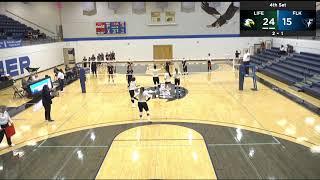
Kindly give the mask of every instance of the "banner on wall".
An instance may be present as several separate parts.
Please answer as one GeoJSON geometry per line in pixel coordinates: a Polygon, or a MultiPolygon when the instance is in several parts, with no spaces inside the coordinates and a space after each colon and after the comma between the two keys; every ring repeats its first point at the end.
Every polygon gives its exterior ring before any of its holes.
{"type": "Polygon", "coordinates": [[[3,40],[1,41],[0,42],[0,49],[7,48],[20,47],[22,44],[22,40],[3,40]]]}
{"type": "Polygon", "coordinates": [[[126,22],[96,22],[96,34],[100,35],[103,34],[126,34],[126,22]]]}
{"type": "Polygon", "coordinates": [[[23,74],[25,73],[24,69],[30,66],[31,61],[30,60],[29,56],[23,56],[19,57],[14,57],[6,59],[0,61],[0,73],[1,75],[8,74],[12,77],[18,76],[23,74]]]}

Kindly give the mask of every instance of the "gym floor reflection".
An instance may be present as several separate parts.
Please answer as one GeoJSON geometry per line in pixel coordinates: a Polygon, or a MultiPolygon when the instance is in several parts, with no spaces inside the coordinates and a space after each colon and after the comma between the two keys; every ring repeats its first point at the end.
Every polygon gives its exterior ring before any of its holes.
{"type": "Polygon", "coordinates": [[[157,122],[155,123],[133,123],[100,127],[74,132],[44,140],[8,153],[1,155],[1,166],[0,177],[5,178],[37,178],[46,179],[57,178],[61,179],[74,178],[112,178],[135,178],[139,179],[176,178],[216,178],[221,179],[238,178],[243,179],[254,178],[267,179],[274,178],[279,179],[286,178],[290,179],[295,178],[320,178],[320,172],[317,165],[320,159],[320,154],[314,153],[307,147],[279,138],[242,129],[208,124],[173,122],[157,122]]]}

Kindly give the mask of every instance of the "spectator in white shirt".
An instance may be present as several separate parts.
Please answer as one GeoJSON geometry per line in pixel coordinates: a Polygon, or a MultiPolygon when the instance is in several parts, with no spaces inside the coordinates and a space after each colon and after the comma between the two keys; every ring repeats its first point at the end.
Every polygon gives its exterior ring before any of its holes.
{"type": "Polygon", "coordinates": [[[60,69],[57,76],[58,79],[61,92],[63,92],[64,84],[64,74],[62,70],[63,69],[60,69]]]}
{"type": "Polygon", "coordinates": [[[32,75],[32,77],[31,75],[32,81],[37,81],[38,79],[38,75],[34,74],[36,75],[32,75]]]}
{"type": "Polygon", "coordinates": [[[280,53],[281,55],[285,55],[286,53],[286,52],[285,48],[282,44],[280,48],[280,53]]]}
{"type": "Polygon", "coordinates": [[[243,58],[243,63],[246,67],[245,68],[246,75],[250,74],[249,73],[249,67],[246,66],[250,65],[250,52],[249,54],[248,50],[246,50],[244,55],[243,58]]]}

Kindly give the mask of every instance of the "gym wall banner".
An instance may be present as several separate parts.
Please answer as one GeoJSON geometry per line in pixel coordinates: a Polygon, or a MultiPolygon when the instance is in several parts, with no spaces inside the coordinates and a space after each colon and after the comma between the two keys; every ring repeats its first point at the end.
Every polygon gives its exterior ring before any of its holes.
{"type": "Polygon", "coordinates": [[[0,49],[7,48],[19,47],[22,46],[22,40],[2,40],[4,41],[0,41],[0,49]]]}

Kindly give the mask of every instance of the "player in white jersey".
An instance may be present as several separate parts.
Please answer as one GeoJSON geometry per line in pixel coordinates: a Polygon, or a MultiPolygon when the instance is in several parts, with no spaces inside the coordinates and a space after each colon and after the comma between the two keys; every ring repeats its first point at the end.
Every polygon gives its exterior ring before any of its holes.
{"type": "Polygon", "coordinates": [[[129,90],[130,98],[131,96],[132,107],[135,107],[134,100],[135,90],[137,89],[136,80],[135,82],[135,77],[132,77],[128,86],[129,90]]]}
{"type": "Polygon", "coordinates": [[[151,97],[145,90],[143,86],[142,88],[141,86],[140,91],[134,98],[135,99],[138,101],[139,115],[141,121],[142,118],[143,110],[145,110],[147,114],[148,118],[149,122],[150,121],[150,117],[149,110],[147,103],[151,98],[151,97]]]}
{"type": "Polygon", "coordinates": [[[177,71],[179,70],[176,68],[175,67],[175,72],[174,76],[175,82],[175,89],[177,89],[177,86],[180,90],[180,79],[181,73],[177,71]]]}

